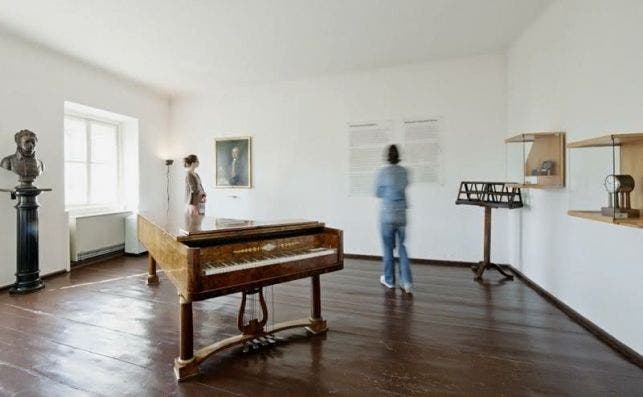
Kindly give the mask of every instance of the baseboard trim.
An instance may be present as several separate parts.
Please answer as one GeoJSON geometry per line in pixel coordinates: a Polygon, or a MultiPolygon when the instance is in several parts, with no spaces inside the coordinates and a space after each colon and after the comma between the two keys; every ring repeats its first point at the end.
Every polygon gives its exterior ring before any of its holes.
{"type": "MultiPolygon", "coordinates": [[[[501,264],[502,267],[512,272],[518,278],[533,290],[575,322],[587,330],[597,338],[623,357],[639,367],[643,369],[643,356],[617,339],[600,327],[551,294],[511,265],[505,264],[501,264]]],[[[469,267],[473,265],[477,265],[477,262],[453,261],[426,259],[417,259],[409,259],[413,264],[418,264],[440,266],[465,267],[469,267]]],[[[381,261],[383,257],[375,255],[345,254],[344,258],[381,261]]]]}
{"type": "MultiPolygon", "coordinates": [[[[72,262],[70,267],[70,271],[87,265],[94,264],[125,255],[124,249],[119,251],[113,252],[98,256],[93,257],[82,261],[72,262]]],[[[69,272],[65,269],[46,274],[41,276],[42,279],[45,280],[69,272]]],[[[0,291],[6,290],[13,286],[13,284],[7,284],[9,285],[0,286],[0,291]]]]}
{"type": "MultiPolygon", "coordinates": [[[[442,260],[430,259],[418,258],[410,258],[410,262],[415,264],[432,265],[437,266],[460,267],[465,267],[469,268],[474,265],[478,265],[479,262],[460,261],[442,260]]],[[[358,259],[365,260],[382,261],[382,256],[374,255],[350,254],[344,254],[344,257],[350,259],[358,259]]],[[[506,269],[512,270],[511,265],[505,264],[498,265],[506,269]]]]}
{"type": "MultiPolygon", "coordinates": [[[[410,258],[411,263],[418,264],[440,266],[466,267],[470,267],[471,265],[478,264],[473,262],[457,261],[442,260],[428,259],[414,258],[410,258]]],[[[344,254],[344,258],[365,260],[382,261],[382,257],[375,255],[349,254],[344,254]]]]}
{"type": "Polygon", "coordinates": [[[617,339],[606,331],[582,315],[566,304],[544,289],[511,265],[510,269],[516,276],[541,296],[551,303],[574,321],[587,330],[600,340],[629,361],[643,369],[643,356],[617,339]]]}
{"type": "Polygon", "coordinates": [[[42,276],[42,278],[43,280],[47,280],[54,277],[64,274],[68,272],[66,269],[62,269],[62,270],[55,271],[42,276]]]}
{"type": "MultiPolygon", "coordinates": [[[[42,280],[47,280],[54,277],[64,274],[68,272],[66,269],[62,269],[64,270],[60,270],[49,273],[42,276],[41,277],[42,280]]],[[[14,283],[6,285],[0,286],[0,292],[5,292],[3,291],[7,290],[13,286],[15,284],[12,284],[14,283]]]]}

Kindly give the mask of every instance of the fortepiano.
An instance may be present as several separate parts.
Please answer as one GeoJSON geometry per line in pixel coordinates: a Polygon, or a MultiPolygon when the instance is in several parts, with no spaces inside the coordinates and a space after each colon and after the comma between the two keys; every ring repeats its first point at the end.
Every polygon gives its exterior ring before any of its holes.
{"type": "Polygon", "coordinates": [[[201,215],[173,217],[142,213],[138,217],[138,238],[149,251],[147,284],[158,284],[157,266],[161,268],[178,290],[180,306],[180,334],[179,357],[175,359],[174,370],[177,380],[182,381],[200,373],[199,364],[217,352],[291,328],[303,327],[313,334],[325,333],[328,328],[321,315],[320,284],[320,274],[343,269],[343,239],[341,230],[328,228],[322,223],[314,221],[288,221],[266,222],[206,217],[201,215]],[[237,322],[240,334],[194,351],[193,332],[192,302],[240,292],[242,296],[237,322]],[[263,293],[263,287],[307,277],[311,277],[311,314],[309,318],[298,319],[267,326],[268,312],[263,293]],[[247,295],[259,295],[262,318],[245,321],[244,316],[247,295]]]}

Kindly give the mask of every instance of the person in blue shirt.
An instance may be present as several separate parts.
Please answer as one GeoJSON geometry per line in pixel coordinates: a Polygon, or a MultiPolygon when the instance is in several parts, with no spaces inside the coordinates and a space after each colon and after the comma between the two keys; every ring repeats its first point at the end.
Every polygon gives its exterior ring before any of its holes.
{"type": "Polygon", "coordinates": [[[380,283],[389,288],[395,288],[394,250],[397,245],[399,258],[400,276],[400,285],[406,293],[411,293],[412,281],[412,276],[408,257],[405,245],[405,229],[407,221],[406,212],[407,208],[406,191],[409,182],[406,168],[399,165],[400,159],[399,152],[396,145],[389,145],[388,150],[388,160],[389,164],[380,170],[376,179],[376,196],[381,199],[380,223],[384,254],[383,253],[384,273],[380,278],[380,283]]]}

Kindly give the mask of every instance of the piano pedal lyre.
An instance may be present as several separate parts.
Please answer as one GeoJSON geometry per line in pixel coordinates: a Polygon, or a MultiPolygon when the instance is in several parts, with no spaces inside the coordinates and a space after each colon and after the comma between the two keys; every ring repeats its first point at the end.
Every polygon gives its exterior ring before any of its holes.
{"type": "Polygon", "coordinates": [[[267,333],[265,328],[268,318],[268,313],[267,306],[263,294],[263,289],[259,288],[243,292],[241,304],[238,316],[238,327],[243,335],[252,336],[256,337],[246,341],[243,348],[243,353],[255,352],[261,348],[266,348],[275,346],[279,343],[286,340],[271,333],[267,333]],[[247,295],[252,295],[259,294],[259,299],[262,310],[262,320],[253,319],[245,323],[244,318],[247,295]]]}
{"type": "Polygon", "coordinates": [[[263,288],[257,288],[242,292],[242,299],[238,315],[238,328],[242,333],[244,335],[251,335],[262,336],[265,332],[265,328],[268,318],[268,314],[267,305],[264,298],[263,292],[263,288]],[[261,320],[256,319],[252,319],[247,323],[245,323],[244,318],[247,295],[252,295],[254,294],[259,294],[259,298],[262,314],[261,320]]]}

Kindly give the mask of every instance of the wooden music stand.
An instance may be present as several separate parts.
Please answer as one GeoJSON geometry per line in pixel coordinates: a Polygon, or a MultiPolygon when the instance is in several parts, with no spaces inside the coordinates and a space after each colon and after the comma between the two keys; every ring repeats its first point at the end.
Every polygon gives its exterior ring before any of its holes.
{"type": "Polygon", "coordinates": [[[513,183],[501,182],[466,182],[461,182],[456,202],[457,205],[474,205],[484,207],[484,237],[483,260],[477,265],[472,265],[472,270],[476,273],[475,280],[480,280],[484,271],[488,268],[492,268],[498,271],[507,279],[513,280],[513,276],[505,271],[500,265],[491,262],[490,258],[491,240],[491,220],[492,208],[500,208],[513,209],[523,207],[520,187],[515,186],[513,183]]]}

